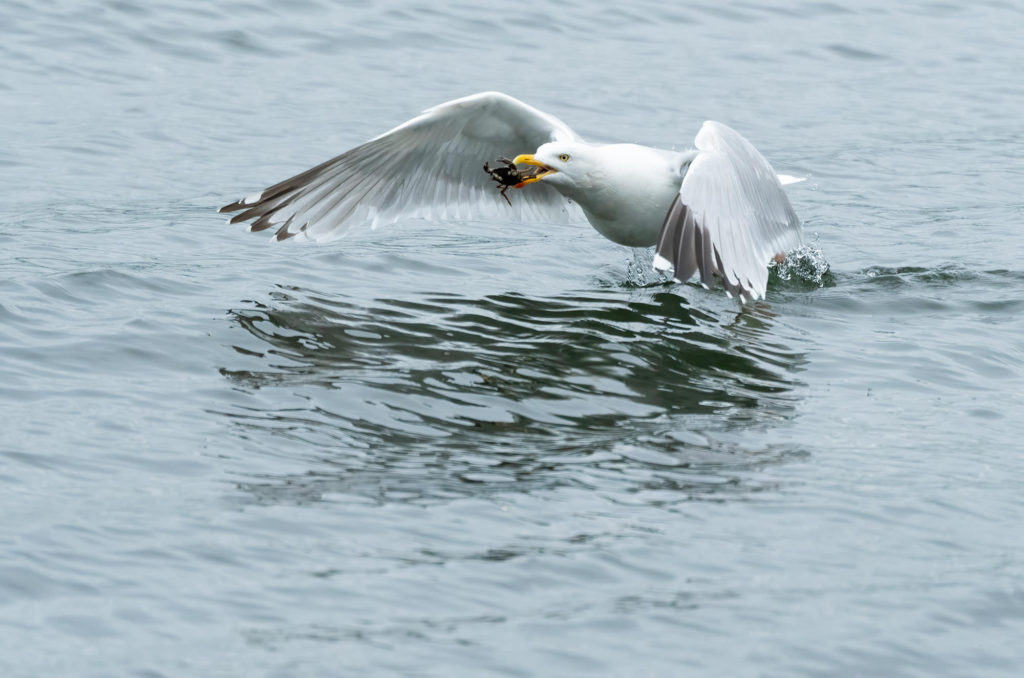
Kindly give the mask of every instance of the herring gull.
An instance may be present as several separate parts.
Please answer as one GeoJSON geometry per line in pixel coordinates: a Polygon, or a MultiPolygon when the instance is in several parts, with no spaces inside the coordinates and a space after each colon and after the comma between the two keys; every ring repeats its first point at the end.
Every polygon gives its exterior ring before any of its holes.
{"type": "Polygon", "coordinates": [[[745,301],[765,297],[769,261],[801,243],[801,225],[781,185],[801,180],[777,174],[763,156],[742,136],[722,123],[706,121],[695,138],[695,150],[677,152],[633,144],[596,144],[585,141],[560,120],[501,92],[484,92],[440,104],[383,134],[324,163],[219,209],[223,212],[238,212],[229,223],[251,221],[249,231],[272,229],[278,242],[294,236],[322,242],[340,237],[354,225],[390,223],[406,217],[463,218],[488,215],[509,217],[509,206],[481,165],[504,155],[527,167],[515,188],[531,187],[514,194],[513,217],[563,222],[581,214],[606,238],[629,247],[656,247],[654,269],[671,272],[676,282],[684,282],[696,274],[707,289],[720,279],[727,294],[745,301]]]}

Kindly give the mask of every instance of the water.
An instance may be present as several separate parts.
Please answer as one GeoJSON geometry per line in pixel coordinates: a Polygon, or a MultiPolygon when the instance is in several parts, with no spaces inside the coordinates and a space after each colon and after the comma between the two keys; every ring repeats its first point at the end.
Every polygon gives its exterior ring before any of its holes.
{"type": "Polygon", "coordinates": [[[481,6],[477,3],[245,2],[5,2],[0,30],[0,258],[0,676],[864,676],[1015,676],[1024,658],[1023,530],[1024,328],[1022,7],[1017,3],[818,3],[666,6],[662,3],[481,6]],[[586,137],[685,148],[705,118],[741,129],[782,172],[810,177],[789,193],[807,228],[809,247],[772,275],[768,299],[741,312],[720,293],[660,284],[647,270],[651,259],[603,241],[588,225],[411,221],[323,246],[275,245],[223,223],[215,208],[365,140],[430,105],[486,88],[506,91],[560,116],[586,137]]]}

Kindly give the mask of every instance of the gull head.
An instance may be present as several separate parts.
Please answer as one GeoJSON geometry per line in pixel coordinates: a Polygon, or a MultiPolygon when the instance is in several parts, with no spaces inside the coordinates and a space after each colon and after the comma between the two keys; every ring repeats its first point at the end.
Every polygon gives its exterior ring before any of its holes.
{"type": "Polygon", "coordinates": [[[517,187],[543,180],[564,192],[568,189],[585,189],[593,180],[593,171],[595,167],[592,146],[575,142],[549,142],[539,147],[535,153],[518,155],[514,160],[516,165],[525,164],[536,168],[517,187]]]}

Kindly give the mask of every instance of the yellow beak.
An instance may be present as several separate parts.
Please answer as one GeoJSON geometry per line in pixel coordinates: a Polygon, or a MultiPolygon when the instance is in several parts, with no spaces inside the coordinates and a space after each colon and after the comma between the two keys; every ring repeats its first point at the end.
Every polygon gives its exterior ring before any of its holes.
{"type": "Polygon", "coordinates": [[[520,154],[513,160],[514,164],[527,164],[537,166],[544,165],[541,163],[535,159],[534,155],[530,154],[520,154]]]}
{"type": "Polygon", "coordinates": [[[555,169],[535,159],[534,155],[530,154],[522,154],[517,156],[513,161],[515,165],[525,164],[541,168],[537,171],[531,172],[529,176],[523,179],[520,183],[516,184],[516,188],[520,188],[530,183],[536,182],[545,176],[556,171],[555,169]]]}

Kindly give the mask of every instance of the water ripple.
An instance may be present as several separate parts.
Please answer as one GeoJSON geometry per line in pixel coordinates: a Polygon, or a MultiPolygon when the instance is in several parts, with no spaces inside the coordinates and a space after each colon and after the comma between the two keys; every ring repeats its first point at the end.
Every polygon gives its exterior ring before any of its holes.
{"type": "MultiPolygon", "coordinates": [[[[242,429],[255,428],[306,443],[298,448],[321,459],[324,446],[337,450],[340,463],[366,467],[367,472],[356,484],[381,486],[390,473],[381,467],[397,460],[428,470],[431,458],[453,458],[449,476],[463,482],[564,482],[564,469],[571,467],[577,483],[587,483],[578,466],[581,460],[593,469],[637,472],[637,467],[657,469],[629,482],[694,488],[723,485],[693,470],[710,458],[719,472],[738,457],[779,459],[793,450],[738,449],[718,437],[735,425],[745,428],[789,416],[793,405],[790,393],[804,357],[771,335],[771,316],[749,313],[725,324],[691,307],[676,293],[655,291],[623,304],[620,292],[540,298],[515,294],[469,298],[456,295],[425,295],[415,300],[376,300],[370,305],[305,289],[281,288],[272,305],[260,302],[231,312],[234,320],[256,340],[235,349],[263,367],[221,370],[234,384],[255,393],[268,388],[291,393],[292,407],[264,410],[242,408],[224,413],[242,429]],[[402,450],[389,462],[385,449],[402,450]],[[623,448],[623,435],[634,441],[623,448]],[[379,450],[368,460],[366,450],[379,450]]],[[[334,488],[354,483],[350,474],[334,488]]]]}

